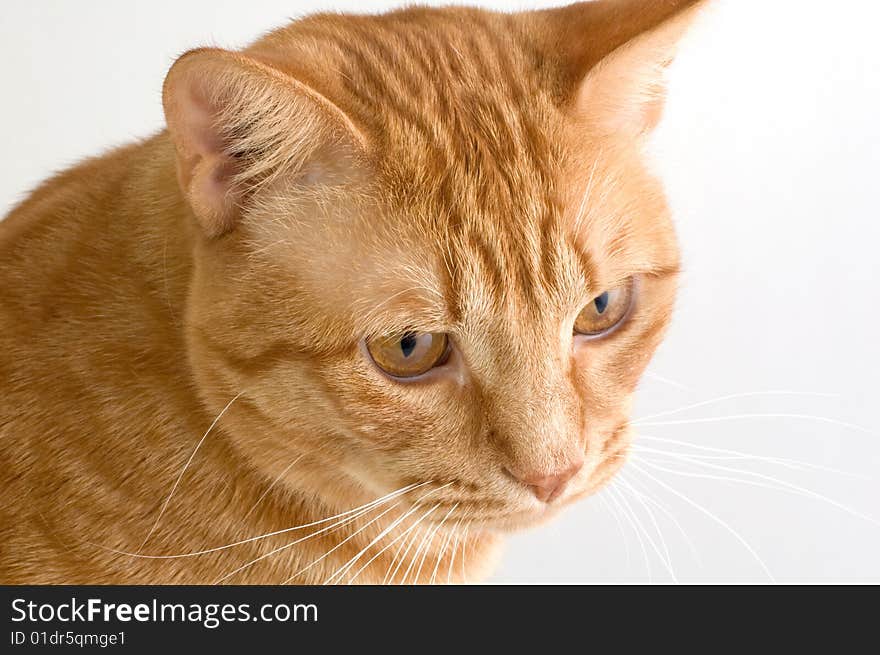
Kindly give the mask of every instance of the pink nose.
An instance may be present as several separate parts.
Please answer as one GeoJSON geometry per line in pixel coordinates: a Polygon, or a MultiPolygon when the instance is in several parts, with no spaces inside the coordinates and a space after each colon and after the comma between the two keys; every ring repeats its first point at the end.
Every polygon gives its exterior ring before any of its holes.
{"type": "Polygon", "coordinates": [[[513,476],[528,486],[539,500],[543,502],[550,502],[562,494],[566,485],[583,467],[583,459],[579,459],[571,464],[551,474],[537,473],[529,473],[521,474],[508,470],[513,476]]]}

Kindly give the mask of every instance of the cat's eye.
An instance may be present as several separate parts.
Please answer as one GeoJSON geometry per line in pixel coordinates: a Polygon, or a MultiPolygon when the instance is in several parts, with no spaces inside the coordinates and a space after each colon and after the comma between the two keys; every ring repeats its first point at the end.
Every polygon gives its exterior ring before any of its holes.
{"type": "Polygon", "coordinates": [[[577,317],[574,324],[574,333],[589,337],[598,337],[607,334],[621,323],[628,313],[633,300],[634,292],[634,283],[631,278],[621,285],[605,291],[594,298],[585,306],[577,317]]]}
{"type": "Polygon", "coordinates": [[[379,368],[393,377],[404,378],[416,377],[445,362],[449,354],[449,341],[446,333],[406,332],[398,335],[374,338],[366,341],[366,347],[372,359],[379,368]]]}

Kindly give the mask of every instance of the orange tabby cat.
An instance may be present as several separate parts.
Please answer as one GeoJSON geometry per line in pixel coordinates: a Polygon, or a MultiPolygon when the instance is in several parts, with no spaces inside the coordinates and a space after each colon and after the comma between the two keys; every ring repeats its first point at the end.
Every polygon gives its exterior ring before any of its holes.
{"type": "Polygon", "coordinates": [[[504,531],[538,523],[604,484],[621,465],[628,447],[628,400],[671,315],[679,259],[663,189],[642,163],[642,145],[661,114],[663,72],[700,3],[689,0],[605,0],[513,15],[458,8],[412,8],[379,16],[315,15],[275,31],[242,52],[199,48],[180,57],[163,85],[168,131],[85,162],[45,183],[0,224],[0,583],[276,583],[465,581],[486,578],[504,531]]]}

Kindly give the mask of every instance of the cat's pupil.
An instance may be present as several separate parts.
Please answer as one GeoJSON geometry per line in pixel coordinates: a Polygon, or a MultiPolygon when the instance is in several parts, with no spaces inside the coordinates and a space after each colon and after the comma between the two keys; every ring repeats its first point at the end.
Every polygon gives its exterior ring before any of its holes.
{"type": "Polygon", "coordinates": [[[609,298],[608,291],[602,293],[602,294],[595,298],[594,303],[596,309],[599,314],[603,314],[607,307],[609,298]]]}
{"type": "Polygon", "coordinates": [[[401,338],[400,342],[400,346],[404,357],[408,357],[411,355],[417,344],[417,336],[413,333],[407,333],[401,338]]]}

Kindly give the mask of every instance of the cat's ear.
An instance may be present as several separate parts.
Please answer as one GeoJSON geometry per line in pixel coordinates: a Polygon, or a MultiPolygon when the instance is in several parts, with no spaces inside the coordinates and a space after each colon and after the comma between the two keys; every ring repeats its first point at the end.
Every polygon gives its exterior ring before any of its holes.
{"type": "Polygon", "coordinates": [[[253,190],[261,183],[282,172],[294,174],[323,148],[344,143],[355,148],[363,147],[363,139],[342,111],[316,91],[276,69],[243,55],[219,49],[198,49],[186,53],[176,61],[167,75],[163,89],[163,103],[168,129],[176,145],[178,181],[207,237],[217,237],[233,229],[253,190]]]}
{"type": "Polygon", "coordinates": [[[574,97],[576,112],[601,133],[633,140],[651,131],[659,123],[665,98],[667,68],[675,57],[681,39],[709,0],[660,0],[648,2],[644,0],[602,0],[583,6],[590,20],[583,24],[587,32],[580,37],[591,41],[581,66],[585,66],[574,97]]]}

